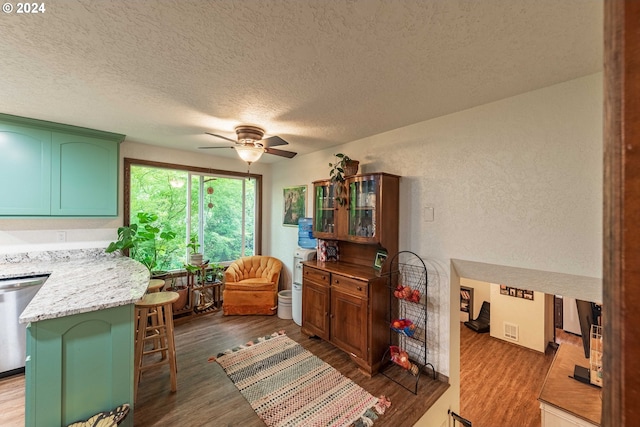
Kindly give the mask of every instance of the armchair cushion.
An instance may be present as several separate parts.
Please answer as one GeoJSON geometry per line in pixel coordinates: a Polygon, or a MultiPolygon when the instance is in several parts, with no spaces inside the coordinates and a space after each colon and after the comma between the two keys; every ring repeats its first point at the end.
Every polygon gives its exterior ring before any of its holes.
{"type": "Polygon", "coordinates": [[[232,263],[225,272],[225,287],[223,293],[223,311],[225,315],[267,314],[271,315],[276,313],[278,285],[282,264],[277,258],[265,256],[252,256],[240,258],[232,263]]]}

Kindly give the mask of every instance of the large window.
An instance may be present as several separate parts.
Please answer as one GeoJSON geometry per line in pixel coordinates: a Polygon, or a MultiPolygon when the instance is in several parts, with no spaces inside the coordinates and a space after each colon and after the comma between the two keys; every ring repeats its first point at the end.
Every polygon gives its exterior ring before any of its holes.
{"type": "Polygon", "coordinates": [[[261,175],[244,175],[239,173],[130,159],[125,159],[125,224],[136,224],[139,211],[158,215],[157,224],[162,230],[176,232],[176,238],[159,248],[157,269],[164,270],[182,269],[187,259],[186,245],[191,236],[196,236],[205,260],[217,263],[229,262],[242,256],[253,255],[260,252],[260,213],[261,175]]]}

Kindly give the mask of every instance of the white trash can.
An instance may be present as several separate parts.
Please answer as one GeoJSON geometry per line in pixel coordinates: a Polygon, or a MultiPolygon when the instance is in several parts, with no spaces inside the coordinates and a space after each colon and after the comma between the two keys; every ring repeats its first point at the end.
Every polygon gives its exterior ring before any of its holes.
{"type": "Polygon", "coordinates": [[[293,282],[292,304],[293,320],[298,326],[302,326],[302,284],[294,283],[293,282]]]}
{"type": "Polygon", "coordinates": [[[284,290],[279,292],[278,293],[278,305],[277,314],[279,318],[284,319],[292,319],[292,290],[284,290]]]}

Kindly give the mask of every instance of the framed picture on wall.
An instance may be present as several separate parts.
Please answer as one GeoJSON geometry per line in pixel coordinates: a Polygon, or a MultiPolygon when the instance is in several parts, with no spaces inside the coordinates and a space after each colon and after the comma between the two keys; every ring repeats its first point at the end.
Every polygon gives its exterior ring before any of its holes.
{"type": "Polygon", "coordinates": [[[524,299],[533,300],[534,300],[534,292],[529,290],[524,290],[523,293],[524,299]]]}
{"type": "Polygon", "coordinates": [[[503,295],[509,295],[509,291],[507,286],[505,285],[500,285],[500,294],[503,295]]]}
{"type": "Polygon", "coordinates": [[[283,226],[298,226],[299,219],[306,217],[306,201],[307,185],[299,185],[301,186],[287,187],[283,188],[283,226]]]}

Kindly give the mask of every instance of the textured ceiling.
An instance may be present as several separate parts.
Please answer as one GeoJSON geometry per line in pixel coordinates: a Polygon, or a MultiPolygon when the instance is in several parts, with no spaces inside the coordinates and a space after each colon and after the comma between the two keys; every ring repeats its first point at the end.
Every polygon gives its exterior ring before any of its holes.
{"type": "MultiPolygon", "coordinates": [[[[203,133],[208,131],[234,138],[233,128],[241,122],[263,126],[269,135],[278,135],[291,143],[285,149],[304,154],[600,71],[602,67],[602,1],[589,0],[186,0],[132,1],[56,0],[46,2],[44,14],[1,14],[0,27],[0,112],[71,124],[126,134],[129,141],[193,150],[202,145],[228,145],[203,133]]],[[[213,150],[205,153],[235,156],[232,150],[213,150]]],[[[264,156],[262,161],[277,161],[280,157],[264,156]]]]}

